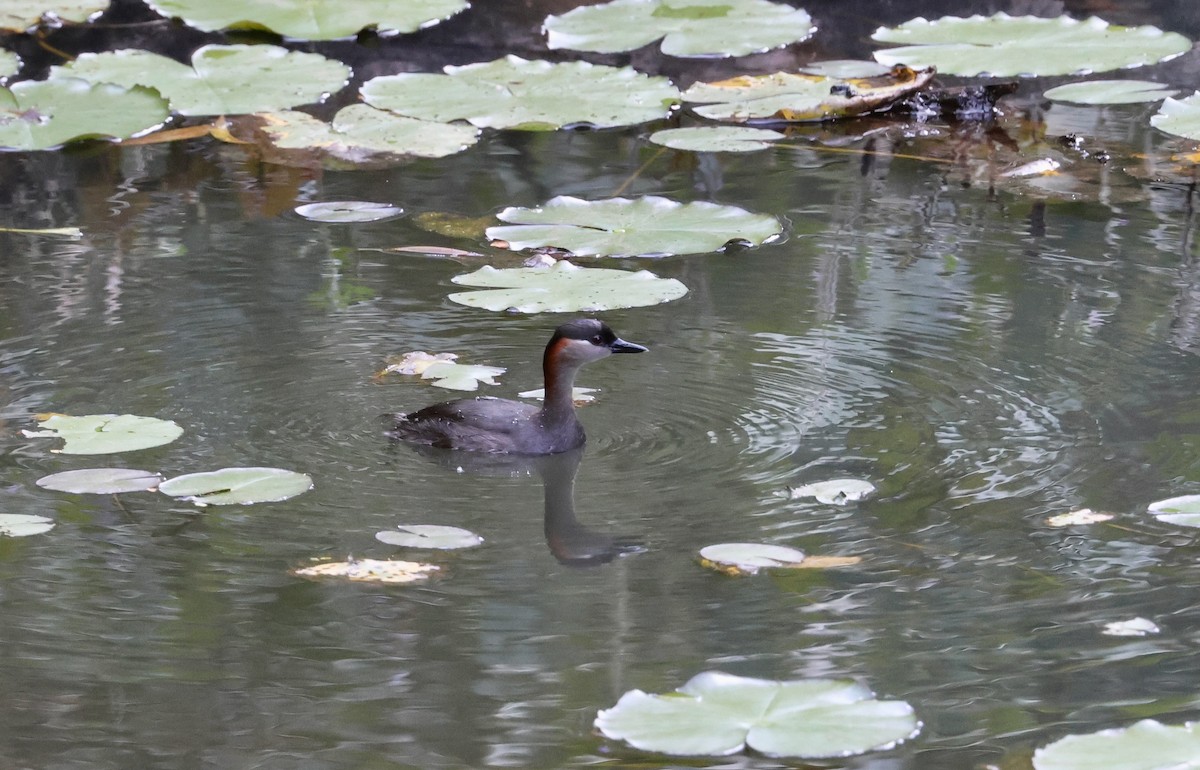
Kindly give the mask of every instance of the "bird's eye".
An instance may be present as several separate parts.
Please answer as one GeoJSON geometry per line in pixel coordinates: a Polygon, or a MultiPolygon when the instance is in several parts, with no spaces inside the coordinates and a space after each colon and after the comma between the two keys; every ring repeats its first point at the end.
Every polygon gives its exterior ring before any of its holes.
{"type": "Polygon", "coordinates": [[[602,335],[596,334],[591,338],[590,342],[595,345],[601,345],[604,343],[602,335]]]}

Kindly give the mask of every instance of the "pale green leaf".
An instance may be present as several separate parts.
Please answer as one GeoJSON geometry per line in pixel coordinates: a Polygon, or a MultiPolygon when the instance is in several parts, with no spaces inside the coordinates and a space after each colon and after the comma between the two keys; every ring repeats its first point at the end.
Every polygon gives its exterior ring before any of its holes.
{"type": "Polygon", "coordinates": [[[1200,495],[1187,495],[1160,500],[1149,505],[1148,511],[1161,521],[1182,526],[1200,527],[1200,495]]]}
{"type": "Polygon", "coordinates": [[[1147,718],[1126,728],[1107,729],[1088,734],[1067,736],[1035,751],[1033,757],[1034,770],[1193,770],[1200,767],[1200,736],[1195,729],[1195,723],[1188,723],[1178,726],[1168,726],[1147,718]]]}
{"type": "Polygon", "coordinates": [[[300,205],[294,209],[297,214],[309,220],[330,223],[357,223],[378,221],[395,217],[403,213],[403,209],[389,204],[366,201],[327,201],[300,205]]]}
{"type": "Polygon", "coordinates": [[[113,494],[142,491],[154,491],[163,478],[157,473],[142,470],[113,468],[97,468],[68,471],[46,476],[36,481],[37,486],[52,490],[80,494],[113,494]]]}
{"type": "Polygon", "coordinates": [[[1050,100],[1094,105],[1109,104],[1127,104],[1159,101],[1176,94],[1178,92],[1163,84],[1149,81],[1135,80],[1096,80],[1068,84],[1049,89],[1042,94],[1050,100]]]}
{"type": "Polygon", "coordinates": [[[138,450],[158,446],[172,442],[183,434],[183,428],[171,421],[133,415],[100,414],[96,415],[74,416],[60,414],[38,415],[41,431],[22,431],[25,436],[37,438],[62,438],[66,442],[61,450],[51,450],[67,454],[104,454],[138,450]]]}
{"type": "Polygon", "coordinates": [[[0,81],[18,73],[21,66],[21,59],[16,53],[5,50],[0,50],[0,81]]]}
{"type": "Polygon", "coordinates": [[[805,559],[804,552],[790,547],[758,543],[724,543],[704,547],[698,552],[701,558],[716,565],[729,567],[741,574],[754,574],[764,568],[786,568],[799,566],[805,559]]]}
{"type": "Polygon", "coordinates": [[[438,362],[426,367],[421,374],[421,379],[434,379],[433,386],[454,390],[469,391],[477,390],[480,383],[491,385],[498,384],[494,378],[504,373],[506,369],[501,367],[461,364],[445,362],[438,362]]]}
{"type": "Polygon", "coordinates": [[[551,267],[497,269],[487,265],[472,273],[456,276],[451,281],[463,285],[485,287],[485,290],[455,293],[448,296],[450,300],[464,305],[492,310],[528,313],[555,312],[593,312],[613,309],[653,305],[677,299],[687,293],[687,288],[676,279],[662,279],[647,271],[629,271],[579,267],[561,260],[551,267]]]}
{"type": "Polygon", "coordinates": [[[55,148],[68,142],[84,139],[123,139],[145,133],[161,125],[169,115],[166,101],[155,91],[142,87],[127,88],[111,84],[93,84],[77,78],[59,78],[46,81],[21,81],[8,88],[0,88],[0,149],[42,150],[55,148]]]}
{"type": "Polygon", "coordinates": [[[483,543],[483,538],[468,530],[452,526],[436,525],[398,525],[397,530],[378,531],[375,536],[377,540],[394,546],[433,549],[458,549],[474,547],[483,543]]]}
{"type": "Polygon", "coordinates": [[[809,497],[815,497],[819,502],[827,504],[843,504],[861,500],[875,491],[875,486],[869,482],[856,479],[842,478],[808,484],[789,489],[789,498],[798,499],[809,497]]]}
{"type": "Polygon", "coordinates": [[[354,104],[341,109],[328,124],[305,113],[293,111],[259,114],[264,130],[274,146],[283,149],[318,150],[332,157],[353,162],[366,162],[379,155],[427,157],[443,157],[457,153],[475,144],[480,131],[472,126],[450,124],[401,116],[363,104],[354,104]]]}
{"type": "Polygon", "coordinates": [[[1159,111],[1150,118],[1151,125],[1163,132],[1196,140],[1200,140],[1200,91],[1182,99],[1167,98],[1160,107],[1159,111]]]}
{"type": "Polygon", "coordinates": [[[773,142],[786,138],[784,134],[771,130],[737,126],[702,126],[661,130],[650,135],[649,140],[654,143],[681,150],[704,152],[750,152],[769,148],[773,142]]]}
{"type": "Polygon", "coordinates": [[[110,4],[109,0],[3,0],[0,4],[0,30],[23,32],[37,25],[43,16],[79,23],[88,21],[107,9],[110,4]]]}
{"type": "Polygon", "coordinates": [[[888,73],[890,67],[875,61],[861,60],[826,60],[807,63],[798,70],[803,73],[818,75],[839,79],[879,77],[888,73]]]}
{"type": "Polygon", "coordinates": [[[469,7],[467,0],[337,0],[290,0],[284,3],[277,0],[147,0],[147,4],[162,15],[181,18],[188,25],[207,31],[234,28],[266,29],[290,38],[313,40],[328,40],[350,37],[367,28],[372,28],[382,35],[413,32],[441,21],[469,7]]]}
{"type": "Polygon", "coordinates": [[[283,501],[312,489],[312,480],[308,475],[278,468],[250,467],[232,467],[215,471],[182,475],[162,482],[159,486],[159,491],[170,496],[187,500],[201,506],[208,505],[246,504],[283,501]]]}
{"type": "Polygon", "coordinates": [[[45,533],[54,527],[55,523],[49,518],[37,515],[15,514],[0,514],[0,536],[15,537],[22,537],[45,533]]]}

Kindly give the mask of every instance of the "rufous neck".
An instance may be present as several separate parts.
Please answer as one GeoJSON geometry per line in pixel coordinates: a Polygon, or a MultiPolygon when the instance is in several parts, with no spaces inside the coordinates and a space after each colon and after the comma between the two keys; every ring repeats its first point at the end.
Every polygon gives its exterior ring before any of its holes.
{"type": "MultiPolygon", "coordinates": [[[[543,362],[545,397],[542,408],[543,415],[550,421],[574,420],[574,410],[573,391],[575,379],[579,366],[565,365],[557,356],[557,346],[553,344],[547,347],[543,362]]],[[[564,344],[564,340],[557,344],[564,344]]]]}

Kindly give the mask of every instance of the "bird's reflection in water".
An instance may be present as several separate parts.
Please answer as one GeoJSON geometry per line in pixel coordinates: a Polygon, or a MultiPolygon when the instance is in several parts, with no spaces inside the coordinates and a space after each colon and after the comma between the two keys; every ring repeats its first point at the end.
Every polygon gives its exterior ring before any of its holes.
{"type": "Polygon", "coordinates": [[[551,552],[560,563],[571,566],[589,566],[607,563],[622,554],[646,550],[635,539],[602,533],[581,524],[576,517],[574,501],[574,483],[585,450],[583,446],[559,454],[532,456],[464,452],[409,444],[410,448],[425,457],[456,472],[493,476],[537,475],[542,479],[544,490],[544,531],[547,544],[551,552]]]}

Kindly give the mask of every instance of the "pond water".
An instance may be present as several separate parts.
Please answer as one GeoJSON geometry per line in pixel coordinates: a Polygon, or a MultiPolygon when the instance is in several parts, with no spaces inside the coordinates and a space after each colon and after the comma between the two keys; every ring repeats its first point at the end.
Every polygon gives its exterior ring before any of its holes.
{"type": "MultiPolygon", "coordinates": [[[[170,145],[0,156],[0,225],[82,227],[83,240],[0,234],[0,511],[53,517],[50,534],[0,542],[0,764],[7,768],[779,767],[801,764],[756,758],[669,761],[624,748],[593,735],[592,718],[627,690],[669,691],[704,669],[771,678],[853,677],[916,708],[924,732],[895,750],[820,765],[858,768],[1022,766],[1020,757],[1058,737],[1153,717],[1179,722],[1198,715],[1199,567],[1196,531],[1158,522],[1144,512],[1151,500],[1200,491],[1200,279],[1191,188],[1109,169],[1068,197],[971,182],[959,167],[917,158],[828,151],[799,140],[761,153],[702,155],[656,149],[642,128],[604,132],[492,133],[464,155],[373,171],[325,172],[262,164],[247,150],[206,140],[170,145]],[[578,383],[601,391],[581,415],[590,436],[585,452],[542,462],[473,462],[389,444],[377,416],[453,397],[414,378],[376,376],[387,356],[411,350],[454,351],[466,362],[508,367],[494,396],[539,387],[541,350],[561,315],[503,315],[450,304],[451,278],[481,265],[388,250],[417,244],[488,250],[484,241],[434,235],[417,225],[422,211],[478,216],[564,194],[597,199],[619,193],[729,203],[786,220],[786,237],[760,248],[655,260],[588,260],[600,266],[644,268],[685,282],[690,294],[674,303],[602,314],[620,335],[651,350],[590,365],[578,383]],[[46,473],[113,464],[177,474],[239,465],[274,466],[311,473],[315,489],[284,503],[201,509],[156,495],[71,496],[35,487],[46,473]],[[400,523],[451,523],[482,535],[483,547],[436,557],[448,574],[414,588],[304,580],[288,573],[313,558],[406,556],[373,536],[400,523]],[[19,432],[47,412],[138,414],[176,420],[187,432],[170,446],[104,458],[59,455],[19,432]],[[813,554],[862,557],[854,567],[735,579],[701,568],[697,549],[727,541],[779,542],[813,554]],[[371,199],[405,207],[402,219],[362,225],[313,224],[290,212],[298,202],[371,199]],[[874,497],[844,507],[788,498],[789,487],[846,475],[875,483],[874,497]],[[1045,518],[1085,506],[1118,514],[1110,524],[1053,529],[1045,518]],[[1150,617],[1163,633],[1133,640],[1101,635],[1105,622],[1150,617]]],[[[1147,108],[1051,108],[1041,114],[1048,136],[1077,131],[1096,143],[1147,150],[1165,142],[1144,129],[1147,108]]],[[[1192,54],[1166,76],[1196,70],[1192,54]]]]}

